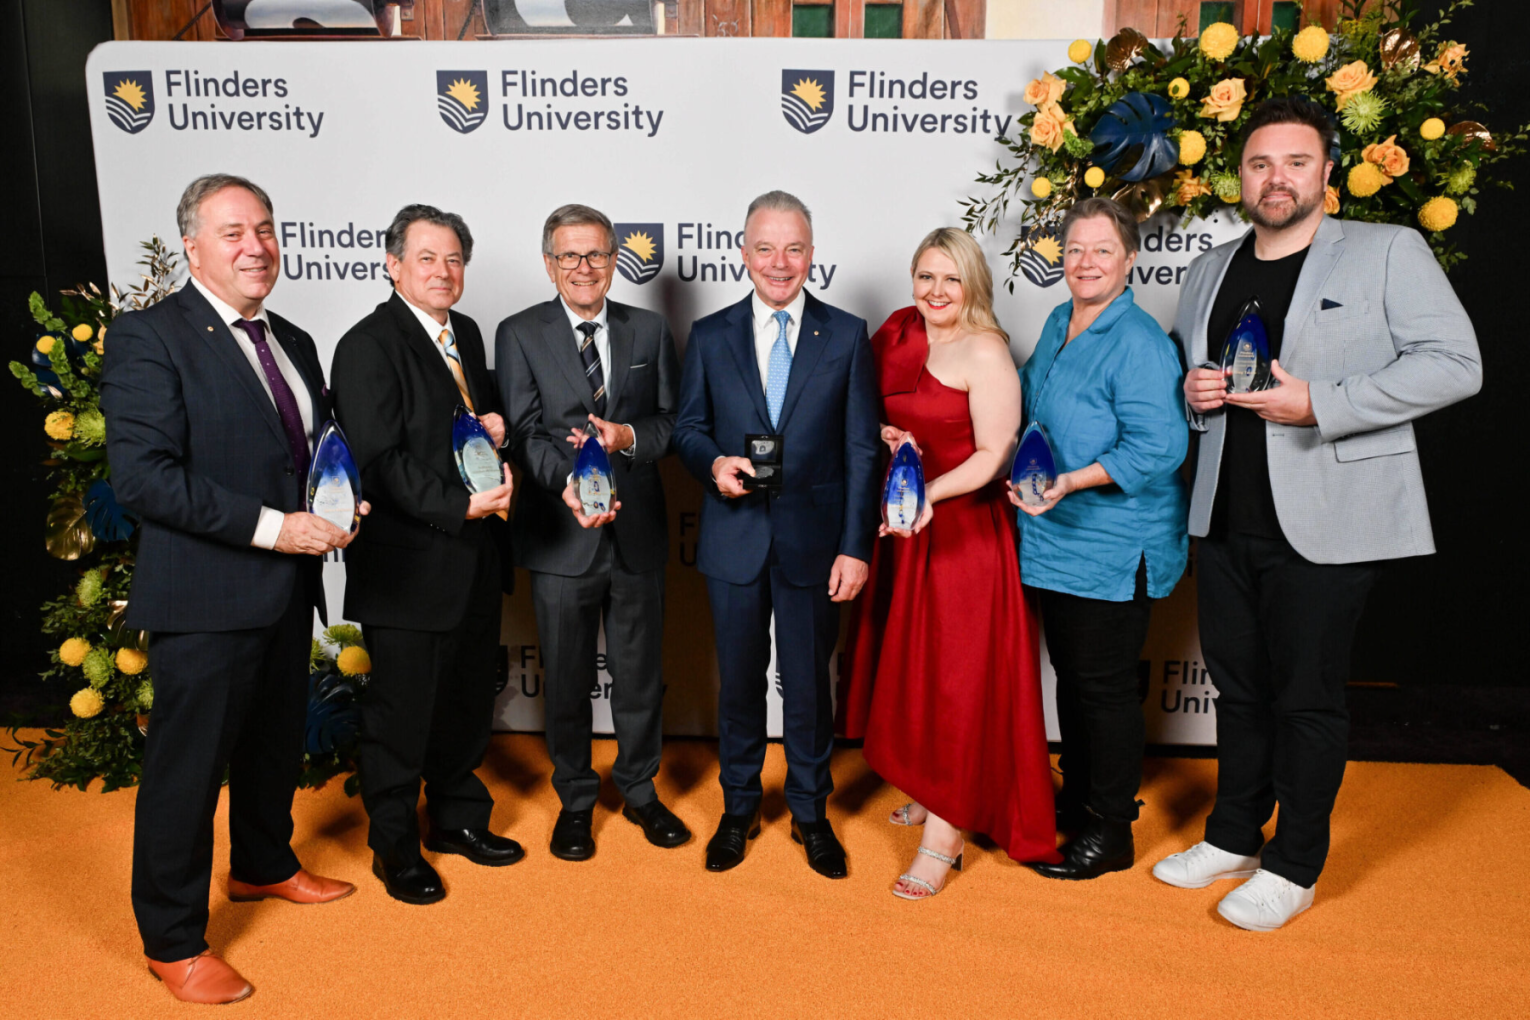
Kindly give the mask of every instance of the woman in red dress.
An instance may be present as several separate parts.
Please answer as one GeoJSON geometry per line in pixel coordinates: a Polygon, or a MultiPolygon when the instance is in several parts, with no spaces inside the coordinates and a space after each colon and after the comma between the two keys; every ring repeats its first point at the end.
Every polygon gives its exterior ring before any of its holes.
{"type": "Polygon", "coordinates": [[[895,312],[872,338],[883,405],[883,438],[893,450],[907,437],[915,441],[924,463],[928,508],[910,532],[883,531],[874,551],[869,581],[851,620],[847,656],[838,699],[839,727],[848,738],[864,737],[864,758],[881,776],[913,798],[890,821],[924,827],[919,852],[892,892],[906,899],[924,899],[941,891],[951,867],[961,868],[964,830],[985,833],[1017,861],[1058,861],[1052,789],[1040,694],[1037,625],[1021,588],[1014,525],[1004,486],[1021,418],[1021,391],[1005,334],[992,315],[992,278],[977,242],[960,229],[933,231],[917,248],[912,269],[915,306],[895,312]]]}

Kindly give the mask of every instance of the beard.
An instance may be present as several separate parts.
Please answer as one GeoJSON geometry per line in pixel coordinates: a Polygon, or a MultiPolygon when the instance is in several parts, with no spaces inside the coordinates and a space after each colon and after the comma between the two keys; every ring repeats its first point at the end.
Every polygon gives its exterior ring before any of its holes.
{"type": "Polygon", "coordinates": [[[1263,210],[1259,201],[1250,204],[1245,198],[1243,205],[1246,213],[1255,224],[1270,229],[1280,229],[1306,218],[1316,209],[1321,208],[1323,197],[1321,193],[1305,197],[1285,188],[1265,189],[1261,195],[1260,200],[1272,194],[1286,194],[1291,200],[1290,208],[1283,214],[1268,214],[1263,210]]]}

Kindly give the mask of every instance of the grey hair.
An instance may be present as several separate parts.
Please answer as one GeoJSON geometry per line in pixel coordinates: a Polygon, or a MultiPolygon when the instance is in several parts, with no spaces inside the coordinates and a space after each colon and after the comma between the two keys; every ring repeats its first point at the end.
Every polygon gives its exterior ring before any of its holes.
{"type": "Polygon", "coordinates": [[[473,238],[463,218],[456,213],[444,212],[433,206],[422,204],[411,204],[403,208],[397,213],[385,234],[385,252],[400,260],[404,257],[406,236],[409,227],[418,221],[452,229],[455,233],[462,248],[463,264],[470,263],[473,245],[473,238]]]}
{"type": "Polygon", "coordinates": [[[809,227],[810,237],[812,232],[812,219],[811,212],[799,198],[782,190],[772,190],[757,197],[749,204],[745,221],[746,225],[755,212],[761,209],[788,212],[795,212],[801,215],[809,227]]]}
{"type": "Polygon", "coordinates": [[[562,227],[585,226],[598,226],[604,230],[608,238],[607,247],[614,251],[616,244],[614,226],[607,216],[594,208],[579,203],[572,203],[561,206],[553,211],[545,221],[542,236],[542,251],[544,255],[553,255],[553,240],[556,230],[562,227]]]}
{"type": "Polygon", "coordinates": [[[1141,246],[1139,225],[1135,217],[1121,204],[1109,198],[1094,196],[1076,202],[1068,211],[1062,220],[1058,236],[1060,242],[1065,248],[1069,231],[1080,220],[1095,218],[1105,218],[1112,221],[1128,255],[1137,252],[1141,246]]]}
{"type": "Polygon", "coordinates": [[[177,227],[182,237],[195,237],[200,227],[199,213],[202,203],[214,194],[228,187],[238,187],[250,192],[264,205],[268,214],[274,217],[274,211],[268,194],[248,179],[230,174],[216,173],[202,176],[192,181],[183,192],[176,210],[177,227]]]}

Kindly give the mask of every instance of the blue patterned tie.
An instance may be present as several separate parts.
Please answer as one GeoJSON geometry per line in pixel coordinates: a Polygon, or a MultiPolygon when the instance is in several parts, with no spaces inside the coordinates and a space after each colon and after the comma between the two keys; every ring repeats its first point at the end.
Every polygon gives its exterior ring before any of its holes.
{"type": "Polygon", "coordinates": [[[787,334],[787,328],[790,317],[788,311],[780,310],[774,313],[774,318],[779,326],[779,332],[770,353],[766,391],[767,406],[772,429],[777,428],[787,386],[792,360],[787,334]]]}

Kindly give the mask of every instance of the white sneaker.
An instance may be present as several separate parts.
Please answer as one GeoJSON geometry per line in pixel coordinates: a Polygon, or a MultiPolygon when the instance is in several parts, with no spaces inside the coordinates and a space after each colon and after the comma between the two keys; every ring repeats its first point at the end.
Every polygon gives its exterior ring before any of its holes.
{"type": "Polygon", "coordinates": [[[1260,856],[1246,857],[1226,852],[1203,840],[1185,851],[1169,855],[1153,867],[1152,874],[1161,881],[1180,888],[1199,889],[1219,880],[1237,878],[1246,878],[1255,874],[1261,866],[1260,856]]]}
{"type": "Polygon", "coordinates": [[[1225,919],[1245,930],[1266,932],[1275,930],[1313,905],[1314,888],[1304,888],[1274,873],[1260,869],[1248,880],[1221,900],[1217,910],[1225,919]]]}

